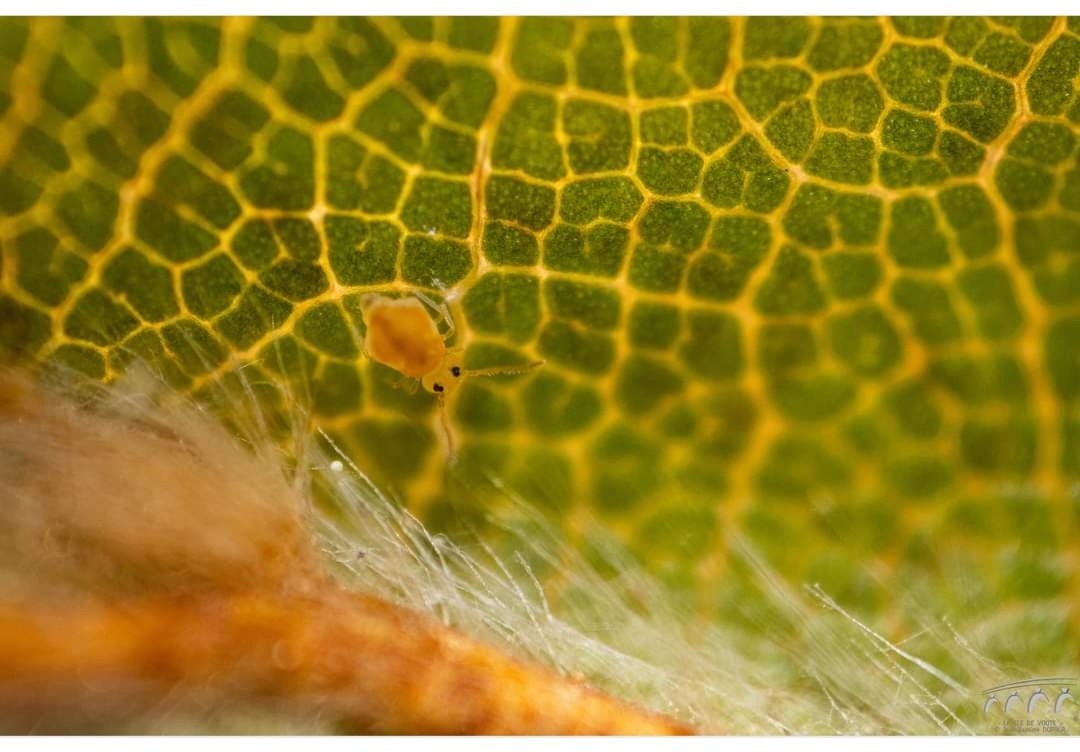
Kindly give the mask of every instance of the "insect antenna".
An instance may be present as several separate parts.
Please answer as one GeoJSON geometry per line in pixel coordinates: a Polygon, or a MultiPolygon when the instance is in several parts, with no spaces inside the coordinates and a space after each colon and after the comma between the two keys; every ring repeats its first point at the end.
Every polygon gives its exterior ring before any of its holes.
{"type": "Polygon", "coordinates": [[[467,376],[483,376],[516,375],[526,373],[545,364],[545,360],[538,360],[523,364],[516,364],[477,369],[462,369],[462,375],[467,376]]]}

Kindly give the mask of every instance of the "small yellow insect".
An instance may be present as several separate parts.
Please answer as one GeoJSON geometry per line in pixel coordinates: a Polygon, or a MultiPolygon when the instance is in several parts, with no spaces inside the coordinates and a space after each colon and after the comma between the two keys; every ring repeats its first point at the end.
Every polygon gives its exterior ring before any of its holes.
{"type": "Polygon", "coordinates": [[[447,348],[446,343],[455,333],[454,322],[445,303],[438,303],[417,290],[412,296],[395,299],[376,293],[364,295],[361,300],[361,309],[366,327],[364,350],[368,357],[412,379],[418,379],[425,390],[437,395],[441,419],[451,460],[454,456],[454,446],[446,409],[446,397],[455,390],[463,376],[513,375],[523,373],[543,365],[543,360],[523,364],[481,369],[464,369],[463,364],[463,349],[447,348]],[[426,310],[425,305],[440,315],[446,324],[447,331],[443,334],[426,310]]]}

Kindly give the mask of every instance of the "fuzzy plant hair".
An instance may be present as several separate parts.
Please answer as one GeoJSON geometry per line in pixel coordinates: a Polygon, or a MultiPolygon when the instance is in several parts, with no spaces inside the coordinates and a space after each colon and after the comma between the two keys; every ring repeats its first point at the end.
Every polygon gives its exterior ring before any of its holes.
{"type": "Polygon", "coordinates": [[[576,733],[975,733],[986,729],[978,692],[1008,679],[1008,668],[989,661],[980,650],[978,624],[953,624],[947,615],[920,613],[914,593],[895,593],[896,600],[923,628],[910,644],[895,644],[813,584],[786,581],[738,536],[727,554],[754,587],[748,612],[708,621],[690,618],[675,597],[612,538],[598,542],[588,557],[496,478],[487,479],[506,495],[492,536],[433,534],[324,435],[310,432],[302,409],[290,416],[285,432],[271,427],[252,385],[237,380],[227,421],[136,371],[111,387],[8,371],[0,377],[0,727],[9,731],[283,731],[576,733]],[[944,669],[924,656],[949,656],[944,669]]]}

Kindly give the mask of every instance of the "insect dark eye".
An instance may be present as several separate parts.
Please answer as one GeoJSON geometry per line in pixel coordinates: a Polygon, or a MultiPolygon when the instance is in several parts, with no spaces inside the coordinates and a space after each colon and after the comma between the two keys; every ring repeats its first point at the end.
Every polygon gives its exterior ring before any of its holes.
{"type": "Polygon", "coordinates": [[[439,383],[435,383],[432,388],[434,392],[439,393],[443,392],[445,390],[444,389],[443,385],[439,383]]]}
{"type": "Polygon", "coordinates": [[[461,368],[458,366],[454,366],[451,368],[451,372],[454,377],[460,377],[461,373],[461,368]]]}

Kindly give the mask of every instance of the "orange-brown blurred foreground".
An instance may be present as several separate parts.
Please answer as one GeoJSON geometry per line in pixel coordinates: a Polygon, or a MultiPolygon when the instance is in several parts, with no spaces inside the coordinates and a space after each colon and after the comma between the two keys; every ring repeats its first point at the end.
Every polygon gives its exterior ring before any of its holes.
{"type": "Polygon", "coordinates": [[[307,500],[286,479],[281,463],[272,454],[248,451],[203,414],[185,407],[157,408],[115,399],[86,408],[33,384],[27,377],[8,373],[0,377],[0,722],[5,731],[29,731],[45,716],[87,717],[119,724],[168,700],[197,696],[201,702],[251,702],[334,718],[342,728],[363,732],[553,734],[661,734],[690,732],[674,721],[632,708],[579,682],[513,659],[428,617],[377,598],[345,590],[322,571],[319,553],[306,524],[307,500]]]}

